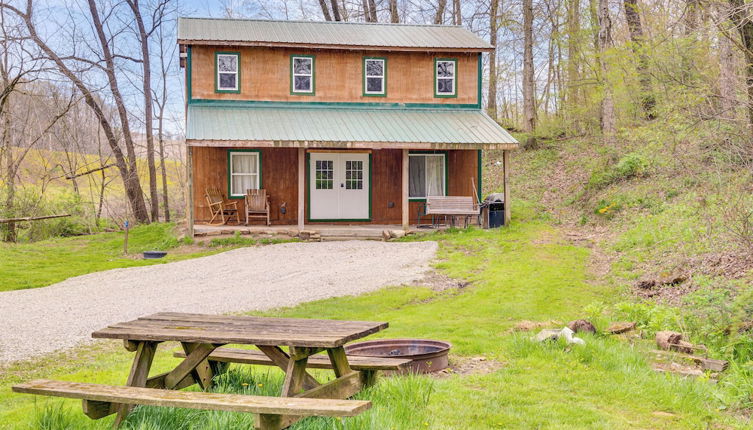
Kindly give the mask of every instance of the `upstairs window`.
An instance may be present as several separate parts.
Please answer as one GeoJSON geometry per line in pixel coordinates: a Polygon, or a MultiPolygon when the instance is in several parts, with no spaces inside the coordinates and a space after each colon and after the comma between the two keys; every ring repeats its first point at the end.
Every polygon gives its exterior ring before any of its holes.
{"type": "Polygon", "coordinates": [[[451,59],[441,58],[435,60],[435,97],[456,97],[456,83],[457,61],[456,59],[451,59]]]}
{"type": "Polygon", "coordinates": [[[424,199],[429,196],[445,196],[446,175],[445,154],[420,154],[409,154],[409,199],[424,199]]]}
{"type": "Polygon", "coordinates": [[[363,65],[364,73],[364,96],[386,96],[386,58],[374,58],[366,57],[363,65]]]}
{"type": "Polygon", "coordinates": [[[314,68],[315,56],[291,56],[291,94],[303,94],[314,95],[314,68]]]}
{"type": "Polygon", "coordinates": [[[240,53],[234,52],[218,52],[216,55],[216,65],[215,63],[216,75],[215,80],[216,84],[215,88],[216,92],[224,92],[239,93],[240,91],[239,83],[240,71],[240,53]]]}

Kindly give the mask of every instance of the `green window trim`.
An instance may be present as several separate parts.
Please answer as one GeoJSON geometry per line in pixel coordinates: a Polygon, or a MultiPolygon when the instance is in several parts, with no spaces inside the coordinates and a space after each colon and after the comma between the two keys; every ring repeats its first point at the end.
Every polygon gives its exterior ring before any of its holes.
{"type": "Polygon", "coordinates": [[[434,98],[458,98],[458,62],[457,58],[434,58],[434,98]],[[454,62],[453,90],[454,90],[452,94],[442,93],[438,93],[437,81],[438,79],[437,72],[437,68],[438,62],[454,62]]]}
{"type": "Polygon", "coordinates": [[[290,95],[309,96],[315,96],[316,80],[316,55],[290,54],[290,95]],[[294,69],[293,64],[295,58],[311,58],[311,91],[296,91],[294,87],[294,69]]]}
{"type": "Polygon", "coordinates": [[[232,195],[232,170],[231,157],[233,153],[258,153],[258,188],[263,189],[262,152],[260,149],[227,149],[227,199],[243,199],[245,195],[232,195]]]}
{"type": "Polygon", "coordinates": [[[365,56],[362,60],[362,95],[365,97],[387,97],[387,57],[375,57],[365,56]],[[366,64],[367,60],[383,60],[383,88],[382,92],[374,92],[368,93],[366,87],[367,80],[366,71],[366,64]]]}
{"type": "Polygon", "coordinates": [[[241,91],[241,53],[236,51],[215,51],[214,64],[214,73],[215,93],[228,93],[239,94],[241,91]],[[221,55],[235,55],[237,58],[236,89],[219,89],[219,81],[218,58],[221,55]]]}
{"type": "MultiPolygon", "coordinates": [[[[444,187],[445,197],[449,194],[449,150],[437,150],[435,151],[409,151],[409,159],[411,155],[443,155],[444,165],[444,187]]],[[[409,201],[422,202],[426,202],[426,197],[409,197],[409,201]]]]}

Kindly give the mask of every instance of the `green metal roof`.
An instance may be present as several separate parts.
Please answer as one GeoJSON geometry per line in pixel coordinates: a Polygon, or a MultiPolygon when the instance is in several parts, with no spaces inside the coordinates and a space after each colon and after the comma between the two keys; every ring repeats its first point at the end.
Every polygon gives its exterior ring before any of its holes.
{"type": "Polygon", "coordinates": [[[364,49],[382,47],[401,49],[440,50],[489,50],[494,49],[490,44],[465,28],[458,26],[363,23],[346,23],[342,22],[255,20],[230,19],[192,18],[180,17],[178,23],[178,39],[179,43],[208,44],[216,43],[242,45],[276,46],[309,46],[324,47],[328,46],[349,47],[364,49]]]}
{"type": "Polygon", "coordinates": [[[408,148],[430,147],[437,149],[465,148],[514,149],[519,144],[509,133],[479,109],[447,109],[336,107],[289,107],[278,107],[188,104],[186,141],[191,145],[221,146],[239,141],[249,145],[257,143],[267,146],[325,146],[329,144],[336,146],[383,147],[408,148]]]}

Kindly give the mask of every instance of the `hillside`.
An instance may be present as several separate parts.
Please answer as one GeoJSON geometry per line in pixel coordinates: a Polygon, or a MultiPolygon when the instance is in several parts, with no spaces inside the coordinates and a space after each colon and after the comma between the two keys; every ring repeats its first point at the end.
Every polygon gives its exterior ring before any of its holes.
{"type": "MultiPolygon", "coordinates": [[[[650,123],[623,131],[617,147],[608,148],[598,138],[541,139],[537,149],[516,152],[512,160],[512,193],[513,215],[540,217],[557,226],[572,243],[592,248],[589,264],[590,283],[612,287],[620,300],[618,304],[602,307],[601,313],[636,321],[644,330],[644,338],[651,338],[657,330],[681,331],[694,342],[707,345],[710,356],[733,361],[734,371],[726,382],[739,392],[738,404],[745,409],[752,407],[753,345],[751,334],[753,327],[753,228],[753,202],[751,196],[750,170],[746,160],[732,157],[720,146],[713,147],[701,138],[657,138],[659,127],[650,123]]],[[[487,153],[485,163],[485,192],[499,189],[501,154],[487,153]]]]}

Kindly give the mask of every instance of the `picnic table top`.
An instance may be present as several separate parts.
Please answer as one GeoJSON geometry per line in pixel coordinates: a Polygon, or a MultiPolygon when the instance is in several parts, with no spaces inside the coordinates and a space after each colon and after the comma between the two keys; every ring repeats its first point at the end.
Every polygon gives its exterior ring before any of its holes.
{"type": "Polygon", "coordinates": [[[92,333],[92,338],[124,339],[138,341],[170,341],[224,344],[248,344],[257,345],[332,348],[341,346],[350,341],[365,337],[388,327],[388,322],[325,320],[212,315],[183,313],[163,312],[108,326],[92,333]]]}

